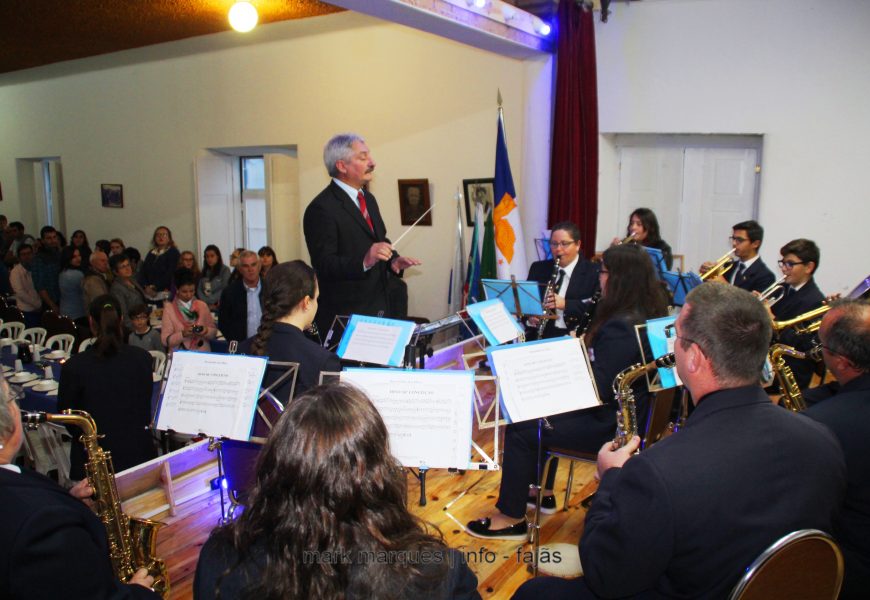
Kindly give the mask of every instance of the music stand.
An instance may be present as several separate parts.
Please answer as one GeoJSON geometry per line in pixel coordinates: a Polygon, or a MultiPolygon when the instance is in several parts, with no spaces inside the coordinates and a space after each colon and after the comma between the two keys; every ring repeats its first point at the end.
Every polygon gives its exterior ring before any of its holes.
{"type": "Polygon", "coordinates": [[[693,288],[703,283],[698,275],[692,272],[683,273],[678,271],[664,271],[661,276],[668,286],[672,293],[674,298],[674,305],[681,306],[685,304],[685,297],[693,288]]]}
{"type": "Polygon", "coordinates": [[[653,265],[659,278],[662,279],[667,269],[663,254],[663,252],[659,249],[645,246],[641,246],[647,253],[650,257],[653,263],[653,265]]]}
{"type": "Polygon", "coordinates": [[[504,303],[509,312],[521,320],[527,315],[539,316],[544,314],[541,298],[541,284],[536,281],[518,281],[512,276],[511,280],[489,279],[481,279],[486,299],[499,299],[504,303]]]}
{"type": "Polygon", "coordinates": [[[322,346],[330,352],[335,352],[346,330],[350,315],[336,315],[323,341],[322,346]]]}

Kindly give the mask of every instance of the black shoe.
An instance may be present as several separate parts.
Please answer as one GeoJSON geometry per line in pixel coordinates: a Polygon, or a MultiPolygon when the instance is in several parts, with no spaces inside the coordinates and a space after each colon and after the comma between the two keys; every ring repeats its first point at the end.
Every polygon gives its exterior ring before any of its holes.
{"type": "Polygon", "coordinates": [[[486,539],[521,540],[525,540],[527,536],[528,526],[525,519],[513,525],[499,529],[491,529],[491,521],[489,517],[483,519],[469,522],[467,526],[468,533],[473,536],[486,539]]]}
{"type": "MultiPolygon", "coordinates": [[[[556,500],[555,495],[546,495],[542,497],[541,504],[541,513],[546,514],[554,514],[556,511],[556,500]]],[[[536,499],[531,497],[527,501],[527,508],[531,509],[535,509],[536,505],[536,499]]]]}

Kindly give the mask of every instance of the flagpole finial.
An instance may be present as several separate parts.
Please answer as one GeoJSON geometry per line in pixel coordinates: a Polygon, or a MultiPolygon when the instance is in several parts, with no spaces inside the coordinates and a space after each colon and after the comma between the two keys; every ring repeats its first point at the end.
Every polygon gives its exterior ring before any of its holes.
{"type": "Polygon", "coordinates": [[[499,108],[502,108],[502,96],[499,88],[497,92],[497,103],[499,108]]]}

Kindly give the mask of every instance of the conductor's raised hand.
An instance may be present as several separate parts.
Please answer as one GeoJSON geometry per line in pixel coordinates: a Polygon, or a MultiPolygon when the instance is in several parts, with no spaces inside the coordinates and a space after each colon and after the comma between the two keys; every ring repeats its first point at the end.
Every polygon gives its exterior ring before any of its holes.
{"type": "Polygon", "coordinates": [[[398,256],[391,262],[391,267],[394,272],[398,274],[403,270],[412,266],[417,266],[422,264],[422,261],[411,257],[402,256],[398,256]]]}
{"type": "Polygon", "coordinates": [[[621,468],[629,459],[639,447],[641,442],[640,437],[635,435],[629,441],[624,447],[613,449],[613,442],[609,441],[602,446],[598,454],[597,463],[597,472],[596,477],[600,479],[604,472],[611,468],[621,468]]]}
{"type": "Polygon", "coordinates": [[[389,261],[393,255],[392,246],[387,242],[376,242],[370,247],[364,258],[363,264],[366,269],[371,269],[378,261],[389,261]]]}

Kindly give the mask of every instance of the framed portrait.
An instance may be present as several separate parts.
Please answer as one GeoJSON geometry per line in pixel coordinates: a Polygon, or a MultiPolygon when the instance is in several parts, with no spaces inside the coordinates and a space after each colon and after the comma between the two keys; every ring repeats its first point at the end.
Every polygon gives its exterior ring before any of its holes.
{"type": "Polygon", "coordinates": [[[480,202],[492,207],[494,199],[494,178],[482,178],[480,179],[469,179],[463,180],[463,184],[467,225],[473,228],[476,209],[476,203],[480,202]]]}
{"type": "Polygon", "coordinates": [[[413,225],[425,212],[425,216],[420,220],[418,224],[432,226],[432,214],[426,212],[430,207],[429,184],[428,179],[407,179],[398,181],[401,225],[413,225]]]}
{"type": "Polygon", "coordinates": [[[123,208],[123,190],[121,184],[101,184],[101,199],[103,207],[112,208],[123,208]]]}

